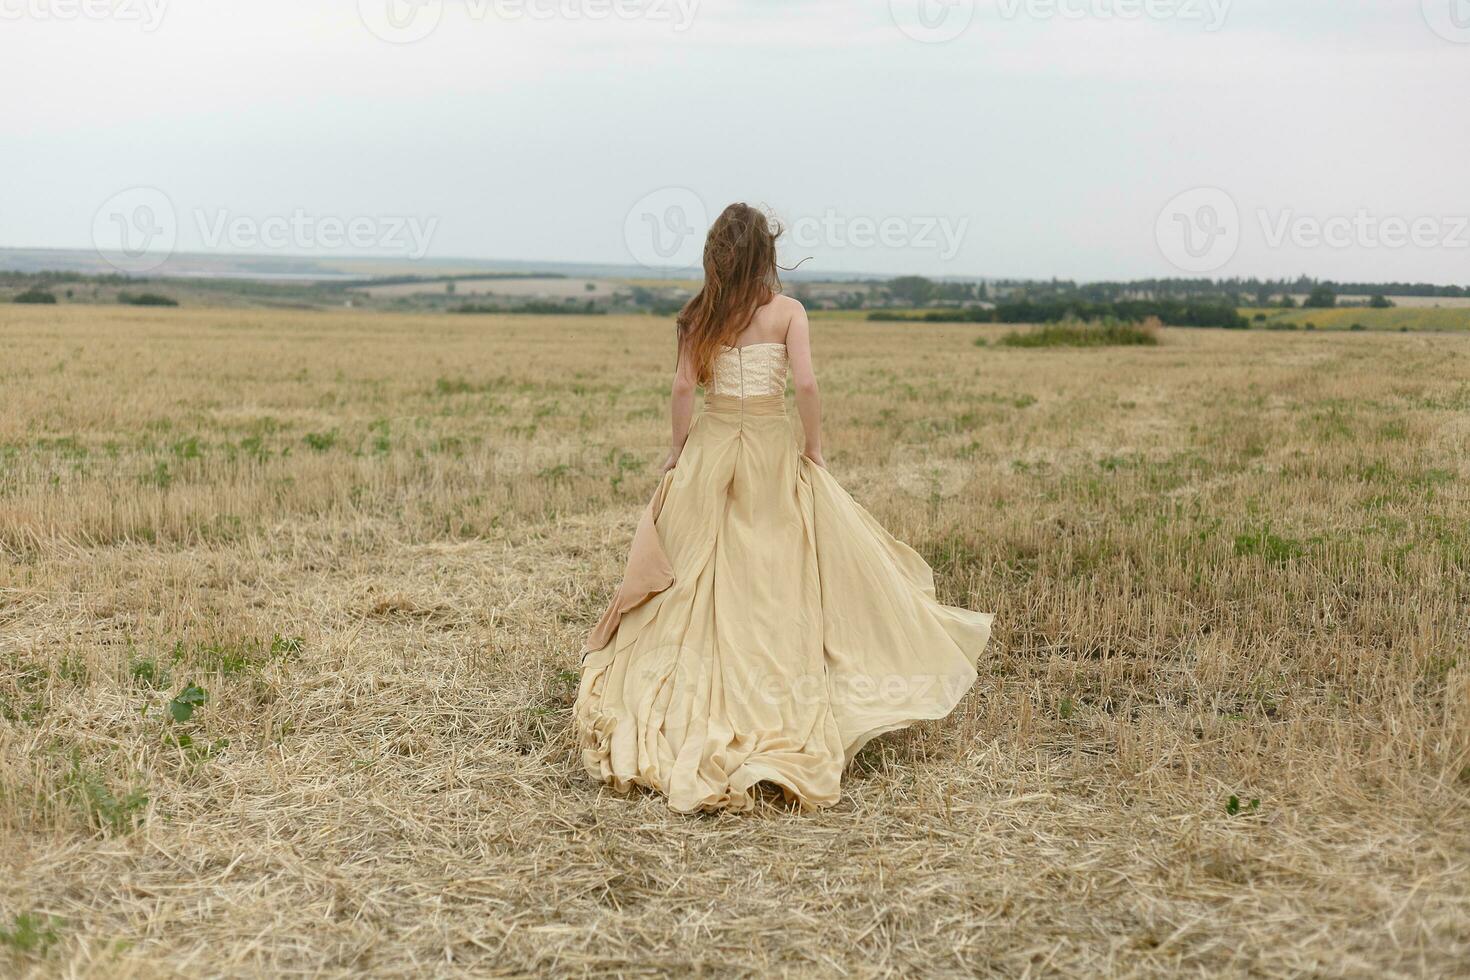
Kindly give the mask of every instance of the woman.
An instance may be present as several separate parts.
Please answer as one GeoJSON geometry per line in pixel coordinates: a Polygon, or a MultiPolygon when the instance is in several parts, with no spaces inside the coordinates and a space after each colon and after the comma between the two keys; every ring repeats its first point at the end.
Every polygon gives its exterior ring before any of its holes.
{"type": "Polygon", "coordinates": [[[635,534],[623,584],[586,644],[575,713],[584,765],[620,792],[637,785],[661,792],[676,811],[750,808],[760,783],[772,784],[805,807],[825,807],[837,802],[842,771],[862,746],[878,734],[948,714],[976,679],[974,664],[988,643],[992,616],[937,603],[931,571],[917,553],[892,537],[828,475],[822,454],[819,401],[806,315],[800,303],[781,294],[776,262],[776,235],[760,210],[736,203],[722,213],[707,236],[704,286],[678,317],[678,357],[672,393],[672,447],[661,482],[635,534]],[[789,370],[806,442],[798,454],[783,399],[789,370]],[[706,389],[704,412],[692,416],[697,386],[706,389]]]}

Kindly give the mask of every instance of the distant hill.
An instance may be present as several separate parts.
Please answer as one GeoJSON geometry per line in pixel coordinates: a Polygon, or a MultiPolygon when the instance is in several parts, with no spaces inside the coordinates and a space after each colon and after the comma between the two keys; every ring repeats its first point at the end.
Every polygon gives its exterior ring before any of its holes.
{"type": "MultiPolygon", "coordinates": [[[[395,258],[194,253],[177,252],[160,267],[150,272],[147,278],[192,278],[326,281],[413,277],[431,278],[477,274],[520,274],[551,273],[569,277],[624,279],[699,279],[698,271],[687,269],[653,269],[634,264],[607,264],[491,259],[431,258],[418,261],[395,258]]],[[[111,275],[117,271],[94,251],[82,249],[44,249],[0,248],[0,271],[31,273],[50,271],[97,275],[111,275]]],[[[784,279],[794,282],[829,282],[884,281],[889,276],[845,273],[805,269],[782,274],[784,279]]]]}

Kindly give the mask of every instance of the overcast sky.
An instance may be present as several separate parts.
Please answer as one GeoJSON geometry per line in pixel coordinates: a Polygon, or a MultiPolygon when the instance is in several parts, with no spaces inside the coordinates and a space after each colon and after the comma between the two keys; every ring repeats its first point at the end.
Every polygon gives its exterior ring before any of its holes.
{"type": "Polygon", "coordinates": [[[1100,279],[1195,273],[1470,283],[1470,111],[1470,0],[976,0],[395,0],[0,0],[0,161],[0,246],[87,248],[138,199],[163,200],[170,237],[177,248],[597,262],[685,261],[699,236],[683,235],[733,199],[768,205],[791,227],[785,258],[815,257],[805,270],[1100,279]],[[340,243],[336,224],[356,222],[359,235],[340,243]]]}

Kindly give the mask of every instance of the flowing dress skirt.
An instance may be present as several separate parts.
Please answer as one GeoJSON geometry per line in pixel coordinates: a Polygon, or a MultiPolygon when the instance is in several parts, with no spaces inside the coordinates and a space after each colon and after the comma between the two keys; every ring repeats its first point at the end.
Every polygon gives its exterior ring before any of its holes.
{"type": "Polygon", "coordinates": [[[586,770],[621,792],[638,785],[663,793],[674,811],[752,807],[758,782],[773,784],[804,806],[829,806],[838,800],[842,771],[861,747],[878,734],[949,714],[976,679],[975,663],[989,641],[992,615],[938,604],[931,570],[917,553],[888,534],[827,472],[798,453],[781,396],[710,398],[694,422],[679,464],[665,475],[635,534],[624,582],[586,645],[575,715],[586,770]]]}

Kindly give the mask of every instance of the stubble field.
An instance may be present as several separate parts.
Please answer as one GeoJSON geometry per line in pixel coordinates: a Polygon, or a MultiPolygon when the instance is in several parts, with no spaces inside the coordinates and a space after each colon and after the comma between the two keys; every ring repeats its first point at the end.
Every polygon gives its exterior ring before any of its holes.
{"type": "Polygon", "coordinates": [[[655,318],[452,317],[67,307],[0,311],[0,974],[24,976],[650,974],[1448,976],[1470,959],[1470,335],[1165,331],[1160,348],[1012,350],[993,344],[1006,328],[821,321],[814,328],[833,475],[935,566],[942,599],[999,614],[979,684],[950,719],[879,739],[858,757],[836,809],[804,815],[770,804],[749,816],[679,817],[652,796],[617,797],[585,779],[569,725],[580,640],[604,607],[665,443],[671,326],[655,318]]]}

